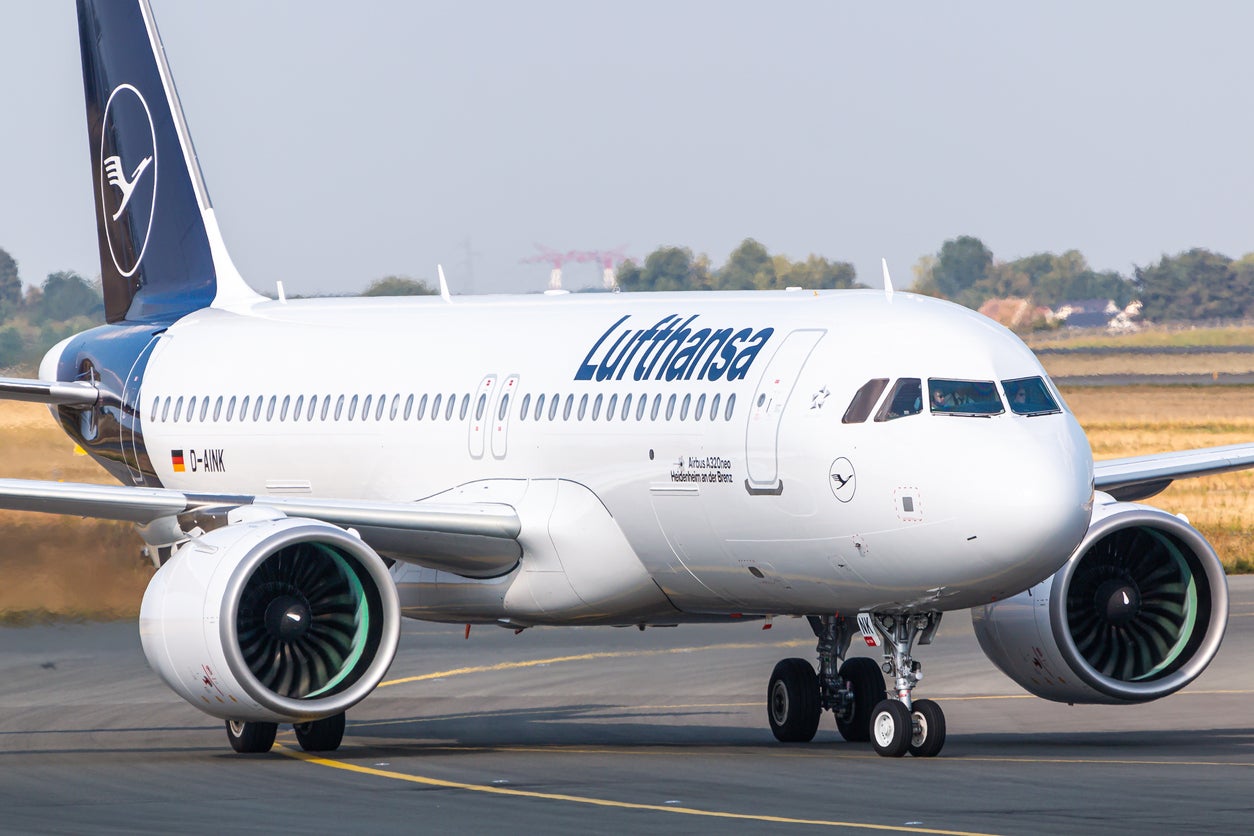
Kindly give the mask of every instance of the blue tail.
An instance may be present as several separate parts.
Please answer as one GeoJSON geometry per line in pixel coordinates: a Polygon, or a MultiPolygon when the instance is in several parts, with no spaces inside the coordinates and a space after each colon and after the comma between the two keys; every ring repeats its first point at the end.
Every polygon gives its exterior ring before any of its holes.
{"type": "Polygon", "coordinates": [[[247,287],[232,264],[222,241],[148,0],[77,0],[88,128],[92,162],[103,287],[107,322],[168,322],[203,307],[244,303],[260,298],[247,287]]]}

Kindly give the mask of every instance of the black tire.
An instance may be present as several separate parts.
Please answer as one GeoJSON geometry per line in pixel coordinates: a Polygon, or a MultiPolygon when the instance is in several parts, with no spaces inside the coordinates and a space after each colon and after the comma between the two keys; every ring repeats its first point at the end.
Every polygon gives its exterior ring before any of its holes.
{"type": "Polygon", "coordinates": [[[911,713],[912,725],[912,733],[909,749],[911,755],[917,757],[934,757],[940,752],[944,745],[946,734],[946,724],[942,708],[932,700],[922,699],[913,702],[911,713]]]}
{"type": "Polygon", "coordinates": [[[911,712],[899,701],[892,698],[879,701],[872,713],[871,742],[876,752],[883,757],[903,757],[908,750],[912,734],[912,723],[911,712]]]}
{"type": "Polygon", "coordinates": [[[773,734],[780,742],[808,742],[814,738],[821,714],[818,678],[811,664],[804,659],[792,658],[780,661],[775,667],[769,682],[767,695],[768,717],[773,734]]]}
{"type": "Polygon", "coordinates": [[[873,659],[865,657],[854,657],[846,660],[839,669],[839,677],[846,682],[853,692],[853,702],[843,710],[835,710],[837,727],[843,738],[850,742],[865,742],[871,739],[871,715],[876,705],[885,698],[885,682],[879,666],[873,659]]]}
{"type": "Polygon", "coordinates": [[[236,721],[226,720],[226,728],[228,740],[234,752],[242,754],[252,754],[269,752],[273,746],[277,731],[277,723],[236,721]]]}
{"type": "Polygon", "coordinates": [[[334,751],[339,748],[343,738],[346,722],[346,716],[344,712],[319,720],[295,724],[294,729],[299,744],[303,750],[311,752],[321,752],[334,751]]]}

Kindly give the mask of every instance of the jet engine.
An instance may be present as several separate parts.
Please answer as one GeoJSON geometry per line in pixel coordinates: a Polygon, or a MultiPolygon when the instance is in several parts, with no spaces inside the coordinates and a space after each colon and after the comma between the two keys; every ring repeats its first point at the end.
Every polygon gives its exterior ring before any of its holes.
{"type": "Polygon", "coordinates": [[[1014,597],[971,610],[975,632],[983,650],[1002,672],[1035,695],[1059,702],[1122,704],[1146,702],[1171,694],[1198,677],[1217,653],[1228,619],[1228,592],[1225,573],[1214,550],[1199,532],[1181,518],[1148,506],[1116,501],[1100,492],[1089,530],[1069,561],[1053,577],[1014,597]]]}
{"type": "Polygon", "coordinates": [[[321,521],[277,517],[230,524],[189,540],[156,574],[146,590],[140,613],[141,642],[150,665],[176,693],[209,715],[224,719],[263,722],[305,722],[341,713],[361,701],[376,687],[393,661],[399,639],[400,613],[396,591],[384,561],[367,545],[347,531],[321,521]]]}

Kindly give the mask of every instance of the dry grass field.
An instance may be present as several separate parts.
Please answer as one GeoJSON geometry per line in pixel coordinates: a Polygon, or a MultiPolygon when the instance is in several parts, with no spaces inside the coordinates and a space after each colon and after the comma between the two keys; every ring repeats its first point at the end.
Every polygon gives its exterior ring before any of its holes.
{"type": "Polygon", "coordinates": [[[1048,354],[1040,357],[1042,364],[1054,379],[1076,376],[1145,374],[1164,375],[1193,374],[1209,375],[1228,374],[1246,374],[1254,372],[1254,353],[1142,354],[1048,354]]]}
{"type": "MultiPolygon", "coordinates": [[[[50,619],[134,618],[153,567],[140,555],[141,541],[128,524],[0,511],[0,623],[26,623],[50,619]]],[[[1254,387],[1097,387],[1067,389],[1064,395],[1086,429],[1098,459],[1254,440],[1254,387]]],[[[1232,571],[1254,572],[1254,499],[1254,471],[1178,482],[1150,502],[1175,513],[1184,513],[1209,538],[1232,571]]],[[[32,478],[109,483],[110,479],[89,459],[73,453],[73,446],[54,425],[45,407],[0,401],[0,477],[32,478]]]]}

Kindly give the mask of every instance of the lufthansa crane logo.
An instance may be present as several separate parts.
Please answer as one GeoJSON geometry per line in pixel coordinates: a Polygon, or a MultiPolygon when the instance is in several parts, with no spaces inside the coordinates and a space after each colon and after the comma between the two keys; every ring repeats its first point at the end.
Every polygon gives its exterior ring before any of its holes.
{"type": "Polygon", "coordinates": [[[113,90],[105,107],[100,145],[101,221],[104,226],[112,260],[119,273],[126,278],[133,276],[142,262],[148,243],[155,211],[157,171],[157,155],[155,129],[150,109],[142,94],[131,84],[121,84],[113,90]]]}

